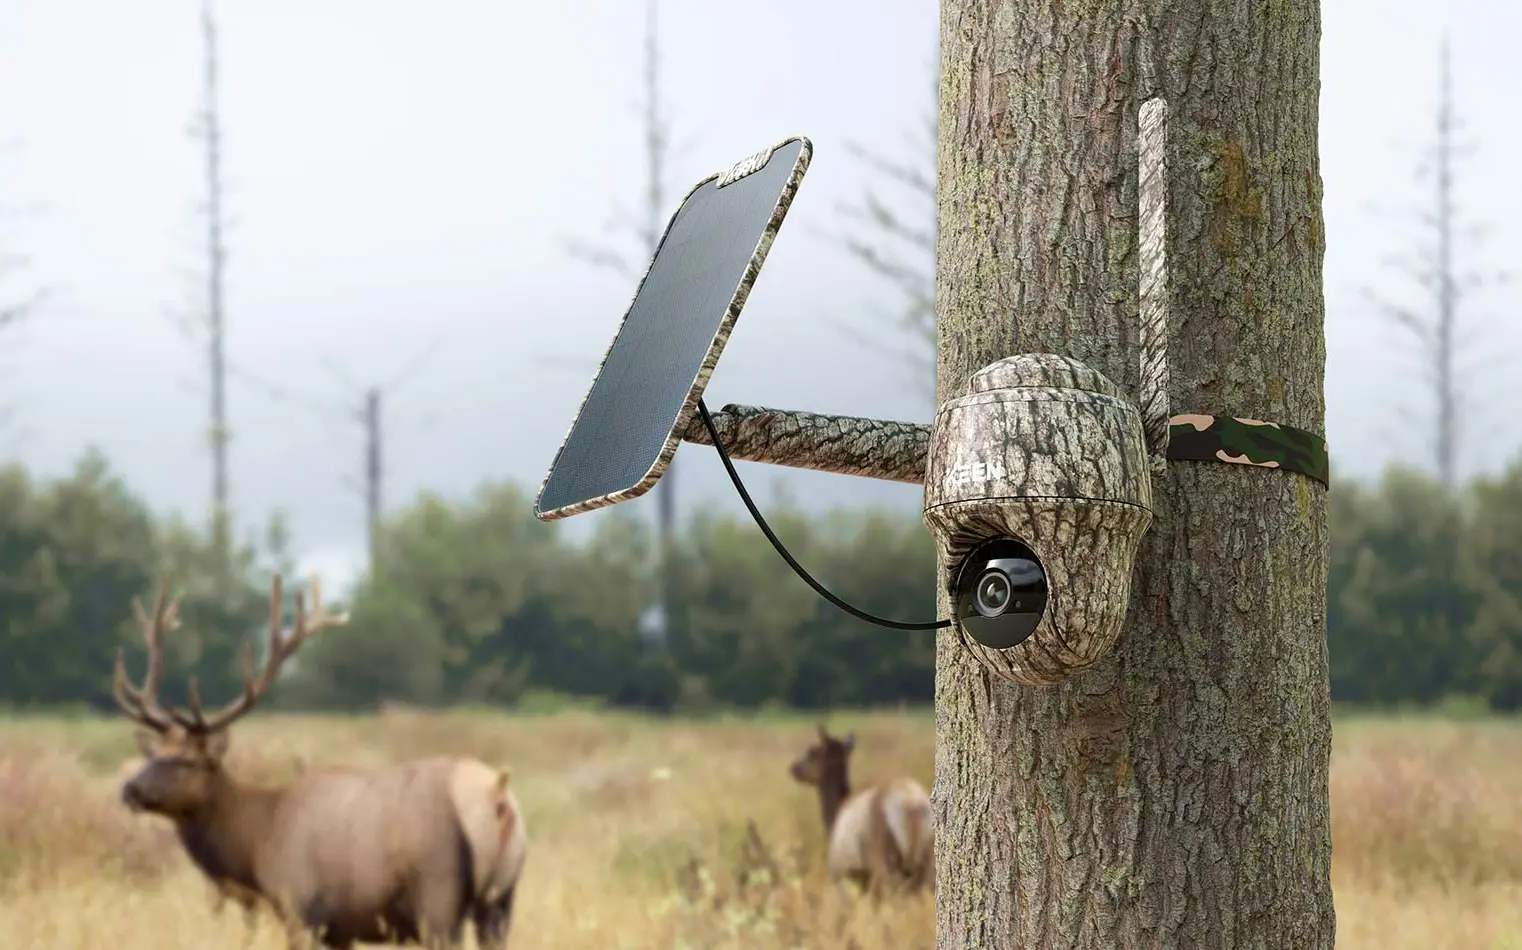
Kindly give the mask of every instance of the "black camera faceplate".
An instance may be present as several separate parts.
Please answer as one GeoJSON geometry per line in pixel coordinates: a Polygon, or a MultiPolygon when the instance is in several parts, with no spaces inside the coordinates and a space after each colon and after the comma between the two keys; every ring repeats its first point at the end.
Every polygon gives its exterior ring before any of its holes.
{"type": "Polygon", "coordinates": [[[952,592],[953,615],[968,635],[981,644],[996,649],[1005,649],[1018,645],[1034,633],[1046,611],[1049,592],[1046,572],[1034,552],[1027,545],[1013,538],[993,538],[976,546],[961,563],[952,592]],[[990,616],[979,610],[977,592],[983,580],[992,569],[1009,579],[1010,597],[1006,610],[990,616]]]}

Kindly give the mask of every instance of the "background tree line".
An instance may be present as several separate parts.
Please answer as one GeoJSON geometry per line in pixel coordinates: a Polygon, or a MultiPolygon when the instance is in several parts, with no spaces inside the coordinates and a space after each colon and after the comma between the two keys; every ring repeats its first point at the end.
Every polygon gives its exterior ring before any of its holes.
{"type": "MultiPolygon", "coordinates": [[[[589,540],[578,543],[532,517],[530,492],[514,484],[494,484],[458,504],[425,495],[381,525],[374,570],[351,594],[352,622],[307,645],[277,696],[285,707],[359,710],[384,702],[514,705],[532,690],[581,695],[621,706],[689,712],[722,707],[868,705],[931,700],[934,671],[933,635],[873,628],[823,601],[794,576],[750,520],[697,510],[678,538],[680,618],[660,648],[643,636],[639,620],[658,590],[655,540],[647,523],[623,508],[604,513],[589,540]]],[[[140,640],[128,604],[133,595],[149,597],[163,571],[184,596],[183,626],[167,645],[166,697],[179,695],[192,667],[207,695],[228,696],[239,687],[241,652],[267,631],[270,572],[285,570],[290,597],[301,587],[290,563],[288,533],[279,519],[238,547],[227,577],[205,531],[155,517],[93,452],[66,478],[39,481],[18,465],[0,470],[0,704],[109,706],[112,656],[125,643],[134,673],[141,667],[140,640]]],[[[1331,494],[1332,549],[1327,616],[1334,699],[1366,705],[1424,704],[1469,696],[1499,710],[1522,709],[1522,466],[1520,462],[1450,493],[1428,476],[1393,468],[1376,484],[1338,482],[1331,494]]],[[[921,620],[933,612],[933,546],[914,512],[850,511],[809,518],[785,502],[769,515],[779,535],[825,586],[870,613],[921,620]]]]}

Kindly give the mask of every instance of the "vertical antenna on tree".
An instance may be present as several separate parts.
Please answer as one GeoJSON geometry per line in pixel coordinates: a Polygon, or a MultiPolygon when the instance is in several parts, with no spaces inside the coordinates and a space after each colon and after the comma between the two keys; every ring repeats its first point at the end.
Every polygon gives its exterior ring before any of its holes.
{"type": "Polygon", "coordinates": [[[1151,465],[1154,473],[1161,473],[1166,467],[1170,423],[1168,349],[1169,323],[1166,234],[1166,129],[1167,107],[1165,100],[1154,98],[1142,104],[1139,121],[1139,167],[1140,335],[1141,365],[1139,402],[1151,454],[1151,465]]]}

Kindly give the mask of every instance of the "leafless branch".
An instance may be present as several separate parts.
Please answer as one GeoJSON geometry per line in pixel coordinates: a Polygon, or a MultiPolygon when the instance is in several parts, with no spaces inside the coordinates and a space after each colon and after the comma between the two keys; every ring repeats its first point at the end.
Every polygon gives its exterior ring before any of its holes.
{"type": "Polygon", "coordinates": [[[592,266],[610,269],[624,276],[632,276],[632,269],[623,255],[619,252],[606,247],[595,247],[574,239],[565,239],[562,243],[568,255],[592,266]]]}
{"type": "Polygon", "coordinates": [[[227,360],[226,367],[230,375],[258,389],[266,396],[284,404],[320,415],[346,411],[343,407],[303,392],[287,384],[276,382],[253,371],[235,361],[227,360]]]}
{"type": "Polygon", "coordinates": [[[437,353],[443,341],[442,335],[436,333],[398,373],[393,376],[390,381],[382,385],[381,389],[389,394],[393,392],[416,375],[437,353]]]}
{"type": "Polygon", "coordinates": [[[38,289],[23,300],[19,302],[0,307],[0,330],[4,330],[13,325],[18,324],[32,313],[49,295],[47,289],[38,289]]]}
{"type": "Polygon", "coordinates": [[[911,225],[885,205],[877,196],[869,191],[865,193],[859,206],[844,205],[840,209],[843,216],[867,223],[889,236],[905,241],[919,251],[933,256],[935,248],[935,236],[932,213],[931,225],[927,227],[911,225]]]}
{"type": "Polygon", "coordinates": [[[1367,300],[1378,307],[1380,311],[1394,323],[1414,335],[1423,346],[1431,346],[1433,331],[1429,324],[1408,307],[1394,304],[1379,296],[1371,290],[1364,288],[1363,295],[1367,300]]]}
{"type": "MultiPolygon", "coordinates": [[[[933,175],[927,175],[923,169],[907,163],[886,159],[857,143],[847,142],[845,147],[848,152],[884,176],[905,186],[925,197],[933,200],[935,195],[935,184],[933,175]]],[[[930,166],[933,172],[934,164],[930,166]]]]}
{"type": "Polygon", "coordinates": [[[365,388],[330,355],[324,354],[318,356],[318,363],[344,386],[349,389],[354,398],[358,398],[365,388]]]}
{"type": "MultiPolygon", "coordinates": [[[[854,224],[855,228],[829,238],[873,275],[891,287],[901,302],[897,316],[886,321],[908,335],[911,342],[905,349],[878,344],[874,349],[892,352],[934,391],[934,351],[936,343],[934,259],[936,236],[935,213],[937,133],[936,92],[933,86],[930,106],[922,120],[901,136],[913,158],[895,158],[856,142],[847,142],[846,149],[883,185],[900,189],[912,212],[886,200],[878,186],[867,186],[856,201],[840,207],[841,216],[854,224]]],[[[869,338],[868,333],[850,333],[860,343],[869,338]]]]}
{"type": "Polygon", "coordinates": [[[921,347],[905,345],[890,345],[849,323],[838,321],[833,323],[833,327],[837,333],[864,348],[903,362],[912,366],[927,369],[933,373],[936,361],[933,355],[933,350],[928,353],[921,347]]]}
{"type": "Polygon", "coordinates": [[[187,342],[200,343],[203,339],[206,328],[204,319],[184,310],[166,309],[164,316],[176,330],[187,342]]]}

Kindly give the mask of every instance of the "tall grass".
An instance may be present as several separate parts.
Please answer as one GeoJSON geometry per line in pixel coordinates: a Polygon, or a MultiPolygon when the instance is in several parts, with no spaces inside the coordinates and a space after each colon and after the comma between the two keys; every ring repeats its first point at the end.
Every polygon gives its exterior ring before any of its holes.
{"type": "MultiPolygon", "coordinates": [[[[811,739],[810,722],[780,715],[754,721],[656,724],[634,717],[580,711],[521,718],[401,711],[371,718],[256,716],[236,731],[229,766],[240,775],[269,781],[289,776],[297,763],[371,765],[426,754],[458,752],[513,766],[513,781],[528,818],[532,843],[512,939],[514,949],[751,948],[837,947],[870,950],[933,947],[933,899],[928,894],[874,911],[825,882],[823,837],[814,797],[787,776],[786,765],[811,739]]],[[[1450,723],[1411,719],[1339,723],[1332,777],[1335,887],[1340,948],[1522,948],[1522,727],[1483,722],[1450,723]]],[[[244,945],[260,950],[284,947],[278,930],[263,916],[252,923],[218,901],[185,860],[163,821],[129,814],[118,800],[122,764],[134,755],[130,727],[118,721],[13,719],[0,726],[0,943],[21,950],[110,947],[114,950],[244,945]]],[[[930,784],[933,727],[923,715],[875,714],[839,718],[835,725],[857,731],[859,781],[904,771],[930,784]]]]}

